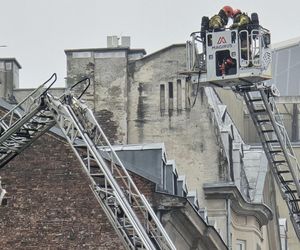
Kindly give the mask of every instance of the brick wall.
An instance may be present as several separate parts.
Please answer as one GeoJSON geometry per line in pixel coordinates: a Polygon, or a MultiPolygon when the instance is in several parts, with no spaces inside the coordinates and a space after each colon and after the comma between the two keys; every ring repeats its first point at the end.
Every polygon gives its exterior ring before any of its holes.
{"type": "Polygon", "coordinates": [[[8,201],[8,205],[0,208],[0,249],[119,249],[123,249],[122,244],[88,186],[89,183],[70,147],[50,134],[46,134],[8,164],[0,170],[2,181],[6,186],[8,201]]]}

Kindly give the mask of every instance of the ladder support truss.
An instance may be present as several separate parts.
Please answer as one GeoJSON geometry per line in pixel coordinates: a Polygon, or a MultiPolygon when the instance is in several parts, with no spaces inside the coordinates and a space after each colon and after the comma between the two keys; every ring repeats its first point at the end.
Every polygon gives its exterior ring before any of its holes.
{"type": "MultiPolygon", "coordinates": [[[[82,102],[78,99],[71,95],[69,89],[59,99],[52,96],[48,91],[56,79],[56,75],[53,75],[50,79],[35,90],[20,103],[0,119],[0,168],[6,164],[57,123],[69,143],[82,166],[90,182],[90,187],[114,228],[126,247],[130,249],[176,249],[174,245],[144,195],[142,195],[134,183],[131,177],[115,152],[95,118],[92,111],[82,102]],[[55,79],[48,88],[45,85],[55,76],[55,79]]],[[[5,194],[5,189],[0,198],[5,194]]]]}
{"type": "Polygon", "coordinates": [[[244,99],[261,141],[264,150],[268,159],[273,174],[277,183],[280,188],[281,194],[286,203],[289,210],[291,220],[298,238],[300,239],[300,198],[300,167],[294,152],[285,127],[275,103],[270,87],[258,84],[251,87],[241,87],[238,92],[243,95],[244,99]]]}
{"type": "Polygon", "coordinates": [[[130,248],[134,249],[138,248],[151,249],[176,249],[168,236],[145,197],[140,193],[126,169],[113,149],[90,109],[84,104],[74,97],[68,99],[70,103],[66,104],[48,94],[47,104],[55,115],[55,119],[68,141],[90,179],[93,192],[114,226],[130,248]]]}

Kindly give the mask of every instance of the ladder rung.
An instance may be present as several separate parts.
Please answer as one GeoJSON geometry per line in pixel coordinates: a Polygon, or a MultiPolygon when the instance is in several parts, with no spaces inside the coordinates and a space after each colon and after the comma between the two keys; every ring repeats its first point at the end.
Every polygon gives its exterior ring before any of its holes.
{"type": "Polygon", "coordinates": [[[297,193],[297,190],[292,190],[288,191],[285,191],[286,194],[293,193],[297,193]]]}
{"type": "Polygon", "coordinates": [[[267,143],[278,143],[278,140],[266,140],[268,141],[264,141],[267,143]]]}
{"type": "Polygon", "coordinates": [[[270,120],[268,119],[260,119],[262,120],[257,120],[258,123],[263,123],[270,122],[270,120]]]}
{"type": "Polygon", "coordinates": [[[277,174],[281,175],[280,174],[290,173],[290,171],[288,170],[278,170],[280,171],[277,171],[277,174]]]}
{"type": "Polygon", "coordinates": [[[38,131],[38,129],[32,128],[26,128],[27,131],[34,131],[34,132],[38,131]]]}
{"type": "Polygon", "coordinates": [[[91,173],[90,175],[93,177],[104,177],[104,174],[102,173],[91,173]]]}
{"type": "Polygon", "coordinates": [[[44,122],[32,121],[30,123],[33,125],[45,125],[48,123],[44,122]]]}
{"type": "Polygon", "coordinates": [[[254,99],[249,99],[250,102],[258,102],[263,100],[260,98],[252,98],[254,99]]]}
{"type": "Polygon", "coordinates": [[[300,199],[292,199],[294,200],[289,200],[289,202],[300,202],[300,199]]]}
{"type": "Polygon", "coordinates": [[[284,180],[285,183],[294,183],[294,180],[284,180]]]}
{"type": "Polygon", "coordinates": [[[43,118],[53,119],[53,116],[43,115],[39,115],[36,117],[43,118]]]}
{"type": "Polygon", "coordinates": [[[256,109],[258,110],[253,110],[254,113],[266,113],[267,112],[266,109],[256,109]]]}
{"type": "Polygon", "coordinates": [[[128,178],[128,176],[124,175],[125,176],[119,175],[121,176],[115,176],[115,179],[123,179],[128,178]]]}
{"type": "Polygon", "coordinates": [[[286,163],[286,160],[274,160],[273,163],[275,164],[279,164],[286,163]]]}
{"type": "Polygon", "coordinates": [[[260,132],[265,133],[270,133],[275,131],[272,129],[265,129],[267,130],[263,130],[260,132]]]}
{"type": "Polygon", "coordinates": [[[16,134],[18,137],[22,137],[29,138],[30,136],[30,134],[25,132],[16,132],[16,134]]]}
{"type": "Polygon", "coordinates": [[[272,154],[281,153],[282,153],[282,150],[270,150],[269,152],[272,154]]]}
{"type": "Polygon", "coordinates": [[[85,144],[75,144],[74,147],[77,148],[87,148],[87,145],[85,144]]]}

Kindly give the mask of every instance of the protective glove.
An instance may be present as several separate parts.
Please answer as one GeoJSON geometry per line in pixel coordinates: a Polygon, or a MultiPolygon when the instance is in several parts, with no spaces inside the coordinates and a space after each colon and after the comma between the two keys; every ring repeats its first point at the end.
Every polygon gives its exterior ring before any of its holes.
{"type": "Polygon", "coordinates": [[[236,23],[234,23],[228,28],[233,29],[235,29],[239,27],[240,26],[236,23]]]}

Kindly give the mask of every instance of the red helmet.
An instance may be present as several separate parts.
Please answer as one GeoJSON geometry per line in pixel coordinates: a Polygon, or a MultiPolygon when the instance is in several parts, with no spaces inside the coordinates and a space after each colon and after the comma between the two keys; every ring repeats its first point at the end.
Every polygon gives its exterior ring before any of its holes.
{"type": "Polygon", "coordinates": [[[240,9],[236,9],[234,10],[233,11],[232,17],[233,15],[233,17],[239,14],[241,14],[241,10],[240,9]]]}
{"type": "Polygon", "coordinates": [[[225,6],[221,9],[226,13],[227,17],[232,17],[233,15],[233,8],[229,6],[225,6]]]}

